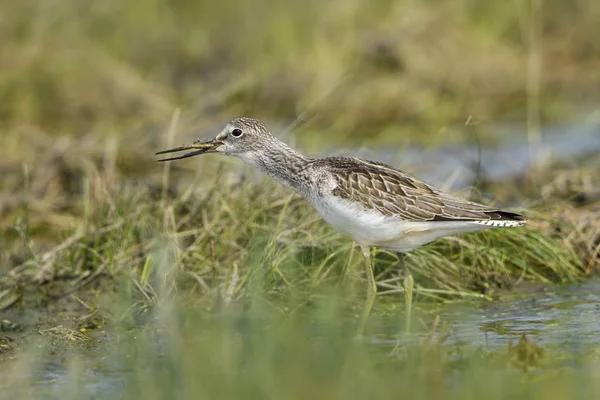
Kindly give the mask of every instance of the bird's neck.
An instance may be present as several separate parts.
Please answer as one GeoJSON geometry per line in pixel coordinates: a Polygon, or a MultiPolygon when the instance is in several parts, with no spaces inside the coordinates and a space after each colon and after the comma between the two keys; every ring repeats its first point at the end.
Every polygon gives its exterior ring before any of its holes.
{"type": "Polygon", "coordinates": [[[253,152],[240,155],[241,159],[284,185],[289,187],[302,194],[305,191],[307,183],[306,176],[306,168],[311,159],[299,153],[282,142],[277,141],[277,143],[260,152],[253,152]]]}

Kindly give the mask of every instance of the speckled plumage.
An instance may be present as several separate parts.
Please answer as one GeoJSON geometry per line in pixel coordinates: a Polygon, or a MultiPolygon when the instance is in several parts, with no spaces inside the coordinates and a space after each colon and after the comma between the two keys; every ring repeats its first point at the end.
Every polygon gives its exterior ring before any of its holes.
{"type": "Polygon", "coordinates": [[[249,118],[239,118],[230,122],[212,141],[202,142],[198,140],[192,145],[164,151],[158,154],[190,149],[201,149],[191,153],[165,160],[177,159],[206,152],[215,152],[236,156],[285,185],[295,190],[312,204],[325,220],[342,233],[352,237],[361,247],[376,246],[400,252],[406,252],[441,237],[496,227],[513,227],[523,225],[526,221],[523,216],[454,197],[386,164],[350,157],[311,158],[302,155],[271,135],[260,121],[249,118]],[[239,138],[233,134],[240,131],[239,138]]]}
{"type": "Polygon", "coordinates": [[[361,203],[365,208],[374,209],[383,214],[404,220],[419,221],[496,221],[519,222],[525,219],[517,214],[505,212],[476,203],[456,198],[430,186],[410,175],[385,164],[348,157],[330,157],[318,161],[325,164],[337,183],[337,187],[331,193],[342,198],[361,203]]]}

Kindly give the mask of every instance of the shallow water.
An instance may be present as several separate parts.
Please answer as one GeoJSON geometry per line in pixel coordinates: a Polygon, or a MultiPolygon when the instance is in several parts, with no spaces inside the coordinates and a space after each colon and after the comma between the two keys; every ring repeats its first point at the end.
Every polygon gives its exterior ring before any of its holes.
{"type": "MultiPolygon", "coordinates": [[[[538,345],[565,353],[575,353],[590,352],[600,344],[600,280],[551,288],[524,295],[509,295],[493,301],[457,302],[431,308],[427,305],[415,304],[414,327],[423,338],[435,315],[439,315],[449,335],[444,343],[448,346],[457,346],[466,349],[484,348],[490,350],[505,348],[511,340],[515,342],[524,333],[538,345]]],[[[61,353],[50,356],[38,369],[27,392],[39,398],[52,398],[62,393],[70,393],[75,395],[81,391],[87,396],[109,397],[122,393],[126,381],[137,376],[119,362],[110,361],[123,358],[116,357],[110,343],[105,343],[94,349],[78,354],[79,372],[75,379],[61,353]],[[77,389],[72,382],[77,382],[77,389]]],[[[366,340],[377,346],[391,349],[404,337],[399,332],[401,324],[403,303],[397,298],[379,299],[372,320],[379,331],[366,340]]],[[[0,391],[9,385],[15,378],[15,371],[2,371],[0,375],[0,391]]]]}
{"type": "Polygon", "coordinates": [[[429,149],[413,146],[402,148],[384,147],[350,151],[348,154],[384,162],[405,170],[409,168],[418,172],[419,178],[438,186],[446,185],[452,188],[461,188],[471,186],[479,176],[492,181],[521,175],[531,166],[549,159],[557,160],[574,159],[600,153],[600,113],[592,113],[578,125],[555,125],[542,128],[540,145],[531,147],[527,141],[526,127],[521,123],[497,125],[493,128],[493,135],[509,138],[501,141],[498,146],[484,146],[480,149],[475,145],[443,146],[429,149]],[[514,132],[520,132],[517,136],[514,132]]]}
{"type": "MultiPolygon", "coordinates": [[[[440,315],[440,321],[446,323],[449,336],[445,342],[449,345],[465,345],[474,347],[499,348],[507,346],[510,340],[516,341],[523,333],[541,346],[556,347],[568,352],[578,352],[600,344],[600,281],[592,281],[584,283],[572,284],[546,288],[535,293],[516,295],[507,295],[493,301],[469,302],[458,302],[445,305],[438,309],[428,310],[426,305],[422,311],[417,303],[415,315],[426,323],[432,322],[435,315],[440,315]]],[[[399,336],[388,330],[388,335],[376,335],[376,340],[379,344],[391,346],[397,342],[399,336]]],[[[393,320],[393,316],[386,313],[384,321],[390,329],[397,328],[398,322],[393,320]]]]}
{"type": "Polygon", "coordinates": [[[551,292],[522,297],[505,298],[483,305],[475,312],[466,314],[471,316],[472,320],[465,319],[460,307],[451,307],[442,314],[442,318],[454,326],[456,338],[473,345],[501,346],[506,344],[508,340],[525,333],[539,344],[557,346],[566,351],[578,351],[590,345],[600,344],[600,281],[553,288],[551,292]]]}

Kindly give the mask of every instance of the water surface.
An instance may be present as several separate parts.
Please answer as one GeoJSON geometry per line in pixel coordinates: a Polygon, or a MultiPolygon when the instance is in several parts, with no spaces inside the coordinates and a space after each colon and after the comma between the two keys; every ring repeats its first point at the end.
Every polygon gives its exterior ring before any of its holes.
{"type": "MultiPolygon", "coordinates": [[[[458,302],[435,306],[416,304],[414,326],[417,337],[424,338],[427,330],[435,315],[439,315],[446,328],[448,335],[444,345],[459,347],[467,351],[479,348],[491,351],[504,349],[511,340],[515,343],[523,333],[543,348],[564,353],[593,353],[600,344],[600,281],[589,282],[541,289],[534,293],[519,295],[509,295],[493,301],[478,301],[458,302]]],[[[33,385],[27,389],[31,395],[40,398],[54,398],[62,393],[84,394],[89,397],[107,397],[119,396],[129,379],[139,379],[140,371],[131,370],[126,361],[131,347],[120,348],[117,342],[112,347],[109,333],[108,341],[90,350],[78,354],[78,372],[69,371],[69,360],[64,358],[64,354],[51,354],[34,373],[33,385]],[[117,358],[115,352],[121,353],[117,358]]],[[[405,337],[400,333],[403,305],[397,298],[384,298],[378,301],[372,321],[378,326],[378,332],[366,338],[367,342],[384,349],[392,350],[405,337]]],[[[139,359],[135,360],[136,369],[145,368],[155,363],[165,363],[165,373],[168,373],[168,346],[159,345],[160,353],[151,357],[148,365],[143,362],[144,356],[131,354],[139,359]]],[[[15,380],[15,371],[1,371],[0,376],[0,390],[8,387],[15,380]]],[[[319,328],[308,331],[319,342],[319,328]]],[[[241,337],[245,334],[242,326],[240,330],[241,337]]],[[[575,362],[573,368],[578,368],[575,362]]]]}

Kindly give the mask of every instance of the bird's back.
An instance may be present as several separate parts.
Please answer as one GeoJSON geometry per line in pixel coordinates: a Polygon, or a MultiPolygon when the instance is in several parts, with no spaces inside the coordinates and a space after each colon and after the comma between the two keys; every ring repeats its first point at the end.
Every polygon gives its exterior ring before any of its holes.
{"type": "Polygon", "coordinates": [[[433,187],[404,172],[398,170],[386,164],[350,157],[330,157],[314,161],[316,165],[328,171],[336,186],[331,189],[331,195],[361,204],[365,208],[375,210],[386,216],[412,221],[499,221],[524,223],[525,218],[521,215],[496,209],[488,206],[457,198],[433,187]]]}
{"type": "Polygon", "coordinates": [[[351,157],[329,157],[312,161],[311,168],[320,182],[319,195],[311,201],[323,218],[339,231],[352,237],[360,244],[373,245],[401,252],[408,251],[442,237],[494,227],[510,227],[523,225],[526,221],[523,216],[457,198],[430,186],[410,175],[385,164],[351,157]]]}

